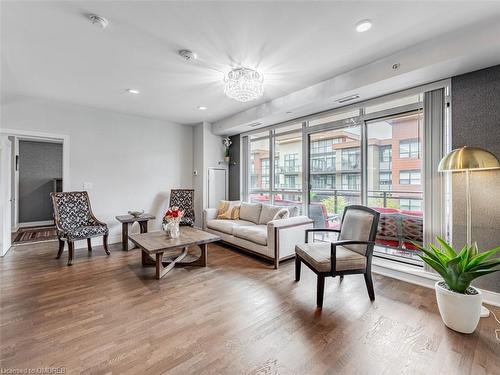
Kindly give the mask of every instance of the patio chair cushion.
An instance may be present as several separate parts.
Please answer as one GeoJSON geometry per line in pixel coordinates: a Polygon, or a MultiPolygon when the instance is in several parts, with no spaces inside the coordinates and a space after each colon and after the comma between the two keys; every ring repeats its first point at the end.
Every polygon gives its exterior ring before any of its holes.
{"type": "MultiPolygon", "coordinates": [[[[296,245],[295,250],[298,255],[312,266],[319,272],[331,272],[331,243],[318,243],[309,243],[296,245]]],[[[337,246],[336,251],[336,271],[340,271],[360,269],[366,268],[367,262],[366,257],[343,246],[337,246]]]]}

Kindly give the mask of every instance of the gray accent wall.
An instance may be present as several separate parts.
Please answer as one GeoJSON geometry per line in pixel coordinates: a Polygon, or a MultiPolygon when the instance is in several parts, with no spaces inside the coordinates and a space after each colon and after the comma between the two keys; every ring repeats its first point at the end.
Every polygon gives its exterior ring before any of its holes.
{"type": "Polygon", "coordinates": [[[229,200],[240,200],[240,172],[241,168],[240,151],[240,135],[237,135],[230,137],[232,144],[230,148],[230,153],[229,176],[229,200]]]}
{"type": "MultiPolygon", "coordinates": [[[[452,78],[452,147],[457,148],[465,145],[481,147],[493,153],[500,159],[500,64],[492,67],[458,76],[452,78]]],[[[477,242],[480,250],[486,250],[500,245],[500,170],[471,172],[472,221],[472,239],[477,242]]],[[[462,173],[453,173],[453,242],[455,246],[462,247],[466,240],[465,225],[465,179],[462,173]]],[[[475,280],[472,285],[499,293],[500,289],[500,272],[475,280]]]]}
{"type": "Polygon", "coordinates": [[[52,220],[52,206],[49,193],[53,191],[53,180],[62,178],[62,144],[31,141],[23,140],[19,142],[19,222],[23,223],[52,220]]]}

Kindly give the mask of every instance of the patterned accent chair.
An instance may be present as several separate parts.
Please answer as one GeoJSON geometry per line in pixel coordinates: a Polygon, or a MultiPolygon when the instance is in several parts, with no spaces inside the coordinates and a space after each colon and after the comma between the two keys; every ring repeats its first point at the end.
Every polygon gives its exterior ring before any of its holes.
{"type": "Polygon", "coordinates": [[[326,276],[339,276],[342,282],[344,275],[355,274],[363,274],[370,299],[372,302],[375,298],[371,273],[371,264],[380,213],[368,207],[357,205],[351,205],[345,207],[340,228],[318,228],[306,230],[305,244],[296,245],[295,250],[295,281],[300,281],[301,262],[309,267],[317,276],[317,308],[323,308],[324,280],[326,276]],[[338,239],[334,242],[315,242],[309,243],[309,233],[317,232],[338,232],[338,239]]]}
{"type": "Polygon", "coordinates": [[[92,237],[103,236],[103,244],[106,254],[110,255],[108,247],[108,228],[106,224],[98,220],[92,212],[89,197],[87,192],[55,192],[51,193],[52,200],[59,244],[59,250],[56,259],[60,258],[64,249],[64,242],[68,242],[68,266],[72,265],[74,253],[74,241],[87,239],[88,251],[92,251],[91,242],[92,237]]]}
{"type": "Polygon", "coordinates": [[[194,206],[194,189],[172,189],[171,191],[169,207],[177,206],[184,211],[184,215],[180,222],[180,226],[194,226],[195,219],[194,206]]]}

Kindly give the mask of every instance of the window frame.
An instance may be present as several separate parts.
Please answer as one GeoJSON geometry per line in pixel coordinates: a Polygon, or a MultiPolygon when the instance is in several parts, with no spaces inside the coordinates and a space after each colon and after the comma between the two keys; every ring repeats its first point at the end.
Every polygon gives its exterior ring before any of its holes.
{"type": "MultiPolygon", "coordinates": [[[[429,142],[429,133],[434,134],[434,138],[438,138],[443,146],[439,148],[439,152],[442,156],[451,149],[451,118],[449,109],[451,104],[450,90],[451,79],[444,80],[420,86],[337,108],[256,129],[240,134],[243,141],[242,155],[247,155],[249,148],[246,144],[250,135],[260,133],[267,130],[270,141],[270,155],[274,159],[274,143],[271,139],[277,129],[301,122],[302,126],[302,198],[304,214],[308,214],[310,183],[310,158],[319,154],[311,152],[309,145],[309,136],[317,132],[343,128],[350,125],[361,125],[362,133],[366,131],[366,122],[393,115],[397,115],[417,109],[421,110],[426,105],[434,105],[439,104],[441,109],[435,109],[443,112],[444,120],[438,123],[438,128],[429,130],[426,126],[428,120],[433,124],[436,117],[431,117],[432,110],[424,111],[424,125],[423,144],[419,144],[419,152],[424,164],[421,173],[421,183],[424,191],[424,200],[423,207],[426,216],[445,211],[451,214],[450,199],[451,184],[449,176],[441,174],[434,176],[436,165],[432,162],[432,169],[428,171],[430,158],[436,159],[436,151],[432,152],[430,148],[425,146],[425,142],[429,142]],[[412,95],[419,94],[423,99],[415,105],[411,104],[387,109],[367,114],[363,112],[364,107],[386,102],[412,95]],[[432,189],[431,184],[424,178],[432,173],[435,179],[443,180],[442,184],[446,184],[446,197],[440,198],[437,204],[428,202],[425,198],[432,189]],[[360,115],[331,122],[309,126],[309,122],[325,116],[355,110],[360,115]],[[427,100],[426,95],[442,89],[443,100],[440,104],[438,100],[427,100]],[[440,132],[439,138],[435,135],[440,132]]],[[[425,224],[428,220],[424,217],[424,239],[427,243],[438,233],[447,238],[451,238],[451,231],[448,220],[441,215],[435,225],[440,228],[435,230],[425,224]]],[[[367,176],[365,171],[367,163],[367,142],[365,134],[361,135],[362,144],[361,151],[361,170],[362,202],[368,202],[367,192],[367,176]]],[[[247,180],[248,164],[247,160],[243,160],[241,165],[245,168],[242,174],[242,199],[247,200],[249,195],[249,185],[247,180]]],[[[298,194],[297,190],[289,191],[274,188],[274,181],[270,181],[272,188],[268,191],[262,191],[272,195],[276,192],[298,194]]],[[[301,131],[297,129],[290,132],[296,132],[301,131]]],[[[274,168],[271,168],[272,176],[274,168]]]]}

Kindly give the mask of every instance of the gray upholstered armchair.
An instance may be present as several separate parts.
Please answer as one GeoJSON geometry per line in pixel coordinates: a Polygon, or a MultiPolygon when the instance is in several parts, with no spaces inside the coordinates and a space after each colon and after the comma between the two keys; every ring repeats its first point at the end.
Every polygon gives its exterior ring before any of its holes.
{"type": "Polygon", "coordinates": [[[87,239],[88,250],[92,252],[91,241],[92,237],[103,236],[103,244],[106,254],[110,255],[108,247],[108,228],[106,224],[98,220],[92,212],[88,192],[55,192],[51,194],[54,210],[55,221],[59,243],[59,250],[56,259],[59,259],[63,252],[64,248],[64,241],[68,242],[68,266],[72,265],[74,250],[74,241],[78,240],[87,239]]]}
{"type": "Polygon", "coordinates": [[[345,208],[340,229],[310,229],[306,230],[305,244],[295,245],[296,259],[295,280],[299,282],[302,262],[317,274],[317,307],[322,309],[324,290],[324,280],[326,276],[340,276],[341,281],[346,274],[363,274],[370,299],[374,301],[375,297],[371,273],[371,264],[379,217],[379,213],[365,206],[352,205],[345,208]],[[338,240],[334,242],[315,242],[309,243],[309,233],[317,232],[339,232],[338,240]]]}

